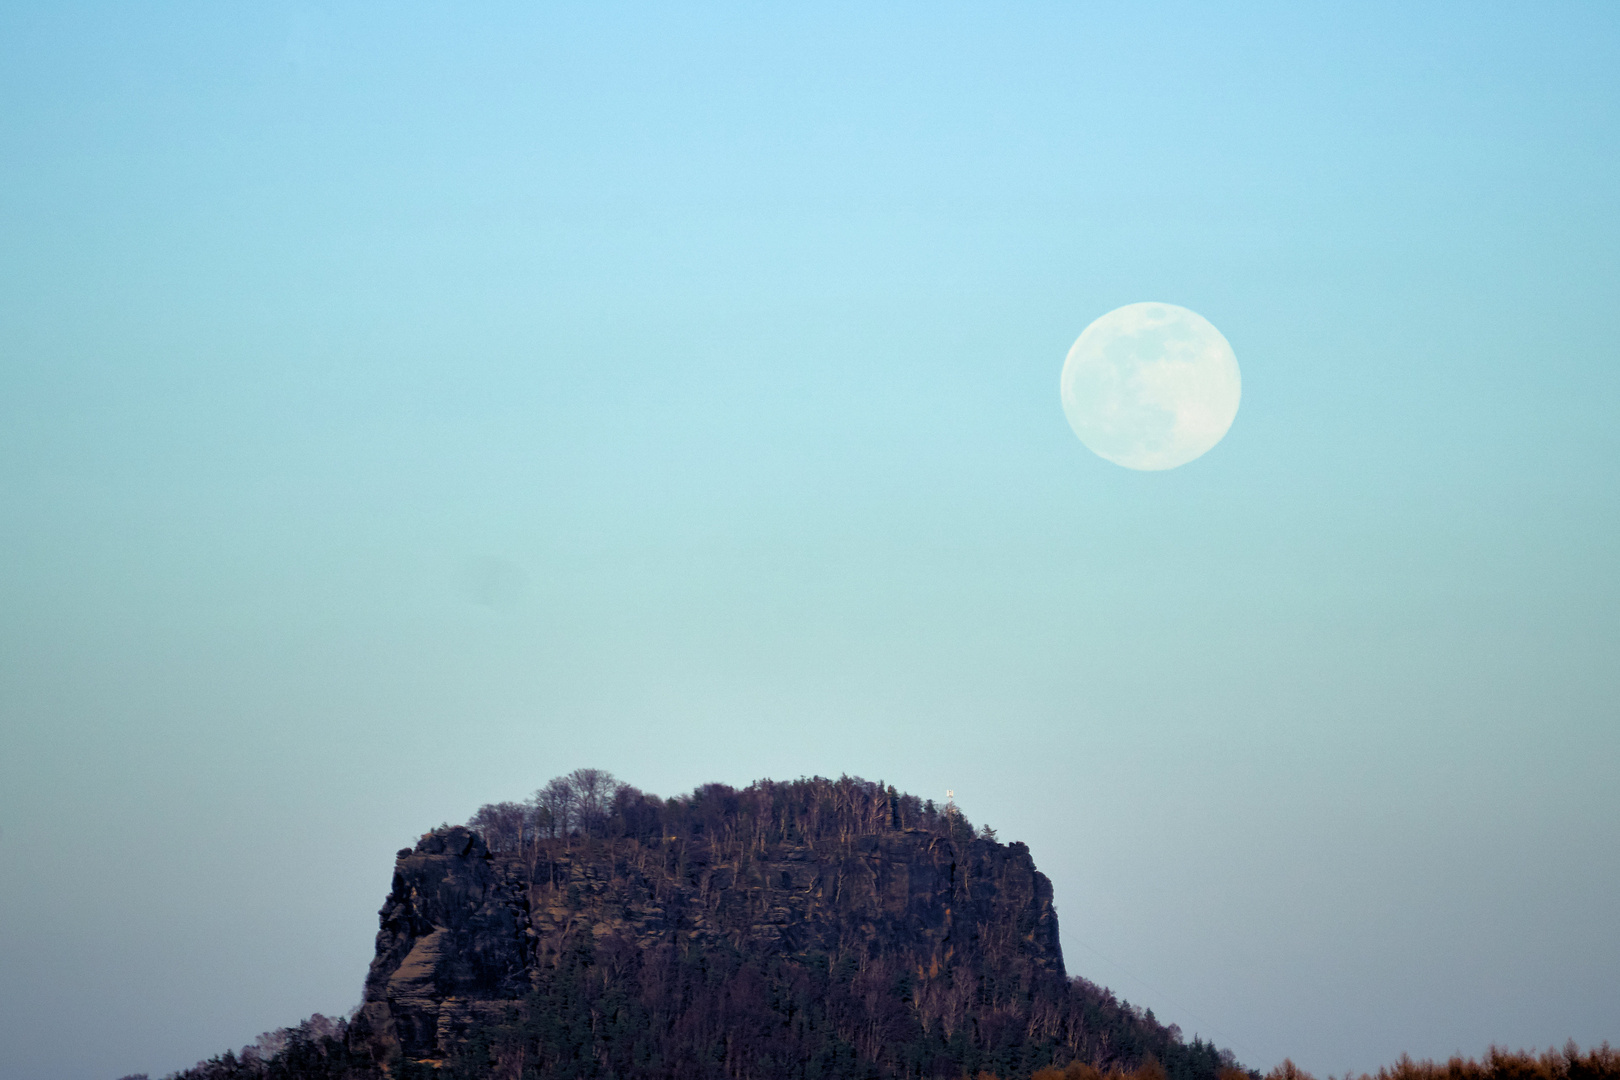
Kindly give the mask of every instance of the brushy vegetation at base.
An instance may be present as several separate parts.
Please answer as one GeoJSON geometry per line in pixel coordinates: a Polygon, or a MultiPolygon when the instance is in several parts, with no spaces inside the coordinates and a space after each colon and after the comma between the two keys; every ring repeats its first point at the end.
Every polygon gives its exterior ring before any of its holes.
{"type": "MultiPolygon", "coordinates": [[[[229,1053],[170,1076],[170,1080],[381,1080],[383,1075],[369,1059],[344,1045],[344,1024],[317,1017],[316,1022],[261,1037],[260,1046],[244,1048],[242,1054],[229,1053]]],[[[1375,1073],[1326,1078],[1330,1080],[1620,1080],[1620,1053],[1606,1043],[1583,1052],[1572,1040],[1561,1050],[1549,1050],[1540,1054],[1491,1047],[1483,1060],[1455,1056],[1442,1063],[1405,1057],[1375,1073]]],[[[1063,1067],[1042,1067],[1030,1073],[1007,1072],[1005,1076],[986,1070],[964,1076],[963,1080],[1062,1080],[1171,1080],[1164,1066],[1151,1054],[1135,1069],[1105,1068],[1075,1061],[1063,1067]]],[[[498,1078],[525,1076],[521,1062],[492,1062],[470,1075],[498,1078]]],[[[1317,1080],[1313,1075],[1287,1060],[1266,1074],[1263,1080],[1317,1080]]],[[[1259,1075],[1228,1066],[1217,1073],[1217,1080],[1254,1080],[1259,1075]]],[[[445,1071],[418,1067],[405,1073],[449,1076],[462,1072],[454,1067],[445,1071]]]]}
{"type": "MultiPolygon", "coordinates": [[[[1404,1055],[1394,1065],[1381,1068],[1376,1074],[1346,1075],[1336,1080],[1620,1080],[1620,1051],[1612,1050],[1607,1042],[1583,1052],[1572,1039],[1562,1050],[1550,1049],[1539,1055],[1525,1051],[1511,1051],[1492,1046],[1483,1061],[1455,1056],[1442,1063],[1429,1060],[1416,1061],[1404,1055]]],[[[1267,1074],[1265,1080],[1316,1080],[1311,1074],[1296,1067],[1290,1059],[1267,1074]]]]}
{"type": "MultiPolygon", "coordinates": [[[[1444,1063],[1402,1056],[1395,1064],[1379,1069],[1376,1074],[1347,1075],[1327,1080],[1620,1080],[1620,1053],[1606,1043],[1583,1052],[1572,1040],[1561,1050],[1550,1049],[1542,1054],[1491,1047],[1483,1061],[1454,1055],[1444,1063]]],[[[1135,1070],[1102,1069],[1077,1061],[1062,1068],[1042,1068],[1032,1073],[1029,1080],[1167,1080],[1165,1068],[1151,1057],[1135,1070]]],[[[1264,1080],[1317,1080],[1313,1075],[1287,1060],[1264,1076],[1264,1080]]],[[[1250,1080],[1252,1075],[1233,1068],[1221,1070],[1216,1080],[1250,1080]]],[[[982,1070],[975,1080],[1002,1080],[996,1074],[982,1070]]]]}

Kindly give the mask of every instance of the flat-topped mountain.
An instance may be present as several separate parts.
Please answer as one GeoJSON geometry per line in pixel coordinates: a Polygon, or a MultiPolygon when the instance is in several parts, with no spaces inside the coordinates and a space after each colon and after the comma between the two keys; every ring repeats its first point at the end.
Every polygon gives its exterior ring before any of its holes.
{"type": "Polygon", "coordinates": [[[468,826],[440,827],[398,853],[361,1007],[343,1032],[299,1043],[325,1069],[284,1075],[487,1077],[759,1078],[1028,1076],[1040,1068],[1074,1062],[1130,1068],[1155,1061],[1172,1080],[1211,1080],[1232,1058],[1065,972],[1051,887],[1022,843],[1003,844],[956,812],[857,778],[758,782],[743,790],[712,784],[667,801],[615,783],[596,770],[582,770],[541,790],[531,803],[486,805],[468,826]]]}

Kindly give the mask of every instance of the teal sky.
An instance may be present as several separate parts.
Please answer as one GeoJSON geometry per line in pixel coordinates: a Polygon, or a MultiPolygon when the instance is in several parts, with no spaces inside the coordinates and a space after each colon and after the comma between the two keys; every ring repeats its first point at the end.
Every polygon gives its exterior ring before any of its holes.
{"type": "Polygon", "coordinates": [[[0,15],[0,1076],[49,1080],[168,1072],[307,1015],[356,1005],[395,847],[584,764],[668,796],[704,782],[849,772],[941,798],[1029,845],[1054,884],[1068,966],[1266,1069],[1287,1055],[1320,1075],[1456,1051],[1620,1039],[1620,482],[1620,9],[1611,4],[816,6],[12,5],[0,15]],[[1193,308],[1222,331],[1243,366],[1243,406],[1223,443],[1177,471],[1130,473],[1087,452],[1063,419],[1057,376],[1074,337],[1112,307],[1152,299],[1193,308]]]}

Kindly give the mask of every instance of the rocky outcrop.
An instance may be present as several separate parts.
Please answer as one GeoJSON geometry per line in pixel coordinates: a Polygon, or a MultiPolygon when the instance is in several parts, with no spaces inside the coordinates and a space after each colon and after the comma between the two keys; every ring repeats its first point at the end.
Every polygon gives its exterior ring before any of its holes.
{"type": "Polygon", "coordinates": [[[455,1045],[472,1022],[498,1014],[498,1003],[522,997],[530,988],[529,971],[532,955],[527,914],[528,883],[513,860],[494,858],[480,837],[461,826],[426,834],[415,847],[397,853],[392,888],[381,912],[375,955],[367,978],[357,1028],[381,1061],[403,1057],[432,1061],[443,1047],[455,1045]]]}
{"type": "Polygon", "coordinates": [[[383,1052],[432,1061],[458,1042],[470,1022],[532,992],[538,968],[555,962],[577,935],[624,940],[645,951],[668,945],[728,948],[800,959],[854,957],[863,962],[898,956],[925,978],[936,978],[962,956],[984,954],[992,960],[1023,958],[1030,966],[1062,976],[1063,968],[1050,882],[1035,868],[1026,846],[974,839],[960,846],[948,837],[915,828],[824,843],[779,843],[744,852],[673,837],[650,843],[584,839],[540,843],[526,857],[493,854],[469,829],[453,827],[428,834],[397,856],[392,890],[381,912],[375,959],[366,982],[362,1016],[383,1052]]]}
{"type": "Polygon", "coordinates": [[[622,791],[611,814],[566,837],[533,838],[493,853],[478,834],[462,827],[438,829],[398,854],[360,1012],[349,1032],[350,1045],[396,1076],[432,1067],[443,1075],[719,1077],[762,1076],[958,1076],[987,1066],[1008,1077],[1067,1060],[1132,1063],[1151,1053],[1177,1077],[1211,1077],[1222,1060],[1202,1043],[1187,1049],[1176,1034],[1064,971],[1050,881],[1037,871],[1027,848],[978,835],[958,816],[869,783],[847,779],[758,784],[741,792],[715,785],[670,802],[622,791]]]}

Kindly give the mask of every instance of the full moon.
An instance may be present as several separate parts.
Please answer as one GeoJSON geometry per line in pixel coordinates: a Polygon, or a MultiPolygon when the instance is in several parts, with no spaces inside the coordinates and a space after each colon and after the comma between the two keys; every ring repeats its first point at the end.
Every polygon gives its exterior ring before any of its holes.
{"type": "Polygon", "coordinates": [[[1113,463],[1136,470],[1166,470],[1191,462],[1215,446],[1230,428],[1240,403],[1241,382],[1238,364],[1229,343],[1213,325],[1192,310],[1166,303],[1143,302],[1117,308],[1088,325],[1070,349],[1061,374],[1061,401],[1070,426],[1089,449],[1113,463]]]}

